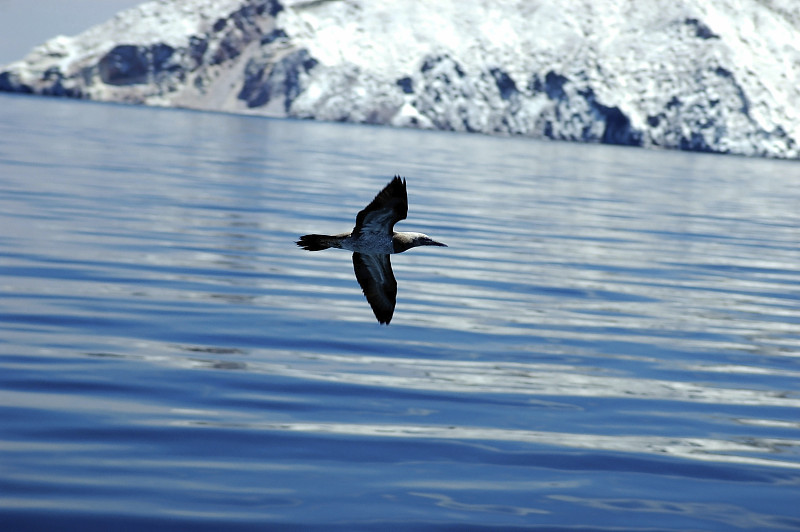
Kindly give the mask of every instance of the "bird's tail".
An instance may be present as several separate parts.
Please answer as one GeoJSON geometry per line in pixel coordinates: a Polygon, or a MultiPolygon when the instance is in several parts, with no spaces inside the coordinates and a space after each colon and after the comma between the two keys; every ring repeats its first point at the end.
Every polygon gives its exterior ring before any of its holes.
{"type": "Polygon", "coordinates": [[[308,251],[319,251],[333,247],[340,248],[340,237],[316,234],[312,234],[301,236],[300,239],[295,243],[299,246],[308,251]]]}

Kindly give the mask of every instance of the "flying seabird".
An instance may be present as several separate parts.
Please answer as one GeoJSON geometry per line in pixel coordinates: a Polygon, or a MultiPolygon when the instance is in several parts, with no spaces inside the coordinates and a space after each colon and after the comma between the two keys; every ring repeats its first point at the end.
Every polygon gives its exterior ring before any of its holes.
{"type": "Polygon", "coordinates": [[[301,236],[296,244],[306,250],[316,251],[332,248],[346,249],[354,252],[352,258],[356,277],[378,321],[382,324],[389,324],[392,318],[396,302],[397,285],[391,266],[389,255],[393,253],[400,253],[417,246],[447,246],[430,238],[425,234],[413,232],[397,232],[393,230],[395,223],[406,218],[408,207],[406,185],[405,179],[395,176],[391,182],[378,194],[368,206],[358,213],[355,226],[351,232],[334,235],[313,234],[301,236]]]}

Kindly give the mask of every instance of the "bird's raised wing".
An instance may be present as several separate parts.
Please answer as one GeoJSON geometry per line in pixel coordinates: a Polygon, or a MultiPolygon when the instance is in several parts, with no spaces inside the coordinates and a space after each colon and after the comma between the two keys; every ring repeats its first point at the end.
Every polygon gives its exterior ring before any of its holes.
{"type": "Polygon", "coordinates": [[[355,273],[357,280],[378,321],[383,324],[389,324],[392,318],[396,302],[397,284],[391,266],[389,254],[371,255],[355,252],[352,257],[355,273]]]}
{"type": "Polygon", "coordinates": [[[368,206],[358,213],[355,226],[351,236],[356,237],[363,232],[370,233],[383,233],[392,234],[395,223],[406,218],[408,209],[406,182],[396,175],[391,182],[378,194],[368,206]]]}

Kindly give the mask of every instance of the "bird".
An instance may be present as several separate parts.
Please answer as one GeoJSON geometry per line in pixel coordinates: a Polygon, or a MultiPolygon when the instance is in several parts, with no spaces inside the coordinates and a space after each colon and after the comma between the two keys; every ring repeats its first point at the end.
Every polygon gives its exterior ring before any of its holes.
{"type": "Polygon", "coordinates": [[[389,255],[401,253],[418,246],[432,246],[449,247],[445,244],[434,240],[426,234],[415,232],[394,232],[394,225],[407,217],[408,206],[406,179],[396,175],[356,217],[356,222],[353,231],[334,235],[310,234],[301,236],[296,244],[307,251],[318,251],[330,248],[335,248],[353,251],[352,260],[356,278],[379,323],[388,325],[392,318],[396,304],[397,284],[392,269],[389,255]]]}

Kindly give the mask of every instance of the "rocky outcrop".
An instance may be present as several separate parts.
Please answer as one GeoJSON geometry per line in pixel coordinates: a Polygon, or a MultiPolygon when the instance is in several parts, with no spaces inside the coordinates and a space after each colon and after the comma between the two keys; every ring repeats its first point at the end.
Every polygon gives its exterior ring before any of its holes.
{"type": "Polygon", "coordinates": [[[800,6],[788,0],[693,0],[628,3],[611,0],[538,1],[530,0],[454,0],[408,5],[387,0],[186,0],[182,2],[150,1],[76,37],[58,37],[34,49],[27,57],[0,70],[0,90],[267,115],[321,119],[631,145],[790,158],[800,157],[800,53],[795,42],[800,30],[800,6]]]}

